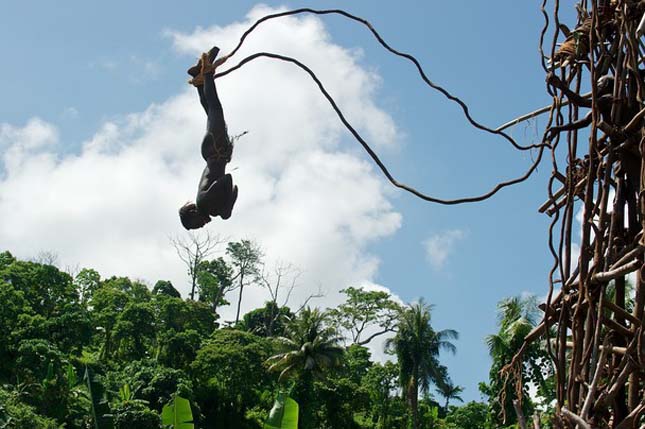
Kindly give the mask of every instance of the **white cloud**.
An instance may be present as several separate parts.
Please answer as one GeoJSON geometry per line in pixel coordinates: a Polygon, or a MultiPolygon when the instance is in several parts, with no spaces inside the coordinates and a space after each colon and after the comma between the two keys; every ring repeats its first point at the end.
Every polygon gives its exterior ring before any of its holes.
{"type": "Polygon", "coordinates": [[[453,253],[458,242],[462,240],[466,235],[464,231],[459,229],[453,229],[438,233],[433,235],[423,242],[427,259],[435,270],[440,270],[444,268],[449,256],[453,253]]]}
{"type": "MultiPolygon", "coordinates": [[[[55,126],[34,118],[25,126],[0,125],[0,147],[6,148],[0,167],[5,172],[0,178],[0,243],[18,256],[28,258],[45,248],[58,253],[61,265],[95,267],[103,275],[125,275],[153,282],[161,278],[171,280],[185,296],[189,285],[183,268],[167,237],[183,233],[176,210],[193,196],[204,164],[198,152],[206,120],[194,89],[189,87],[160,104],[102,125],[75,155],[57,151],[58,134],[55,126]]],[[[231,168],[241,192],[231,220],[214,219],[206,228],[234,240],[250,237],[258,240],[269,259],[287,261],[304,270],[293,298],[293,306],[320,286],[328,293],[319,306],[333,306],[341,300],[337,291],[349,285],[371,282],[378,271],[379,259],[368,251],[370,242],[397,232],[402,220],[388,200],[389,187],[350,139],[321,94],[301,71],[287,64],[260,60],[217,81],[231,135],[248,129],[250,133],[237,143],[231,168]]],[[[391,117],[375,104],[379,77],[357,65],[357,53],[334,45],[320,20],[311,17],[286,19],[266,25],[251,36],[243,54],[258,50],[279,51],[298,58],[317,72],[348,117],[367,138],[385,148],[395,146],[396,127],[391,117]]],[[[175,47],[195,55],[217,41],[226,52],[256,17],[273,10],[256,7],[244,22],[198,30],[191,34],[171,33],[175,47]]],[[[243,312],[262,304],[266,297],[262,288],[245,289],[243,312]]],[[[225,308],[224,319],[230,319],[234,307],[225,308]]]]}

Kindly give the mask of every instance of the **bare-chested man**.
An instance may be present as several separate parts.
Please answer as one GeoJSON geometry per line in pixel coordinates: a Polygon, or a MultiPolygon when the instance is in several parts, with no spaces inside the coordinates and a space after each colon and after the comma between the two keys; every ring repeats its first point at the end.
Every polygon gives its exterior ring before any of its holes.
{"type": "Polygon", "coordinates": [[[179,213],[182,224],[186,229],[197,229],[202,227],[214,217],[219,216],[223,219],[229,219],[238,194],[238,187],[233,185],[232,176],[225,173],[226,164],[231,160],[233,145],[228,135],[221,104],[218,97],[213,76],[216,67],[224,63],[228,57],[216,59],[219,49],[215,46],[208,53],[204,53],[196,66],[189,68],[188,73],[194,78],[189,82],[197,88],[201,104],[207,113],[207,131],[201,145],[201,152],[206,164],[199,183],[197,195],[195,203],[188,203],[179,209],[179,213]]]}

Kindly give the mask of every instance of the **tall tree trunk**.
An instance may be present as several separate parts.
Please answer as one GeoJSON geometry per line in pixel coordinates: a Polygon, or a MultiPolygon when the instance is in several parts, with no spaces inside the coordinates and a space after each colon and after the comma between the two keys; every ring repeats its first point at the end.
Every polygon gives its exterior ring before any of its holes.
{"type": "Polygon", "coordinates": [[[235,324],[237,324],[239,320],[241,304],[242,300],[243,286],[240,286],[240,291],[238,300],[237,309],[236,315],[235,324]]]}
{"type": "Polygon", "coordinates": [[[408,391],[408,399],[410,407],[412,412],[413,426],[414,429],[419,429],[418,412],[418,382],[417,371],[415,370],[411,379],[408,391]]]}
{"type": "Polygon", "coordinates": [[[238,301],[236,316],[235,324],[237,324],[239,320],[241,304],[242,300],[243,286],[244,288],[243,279],[244,276],[242,272],[242,274],[240,274],[240,291],[238,301]]]}
{"type": "Polygon", "coordinates": [[[194,300],[194,296],[196,287],[196,268],[195,266],[192,270],[191,277],[192,283],[190,297],[191,300],[194,300]]]}
{"type": "Polygon", "coordinates": [[[296,388],[297,396],[300,412],[298,427],[300,429],[315,429],[314,415],[313,410],[314,410],[313,397],[313,376],[310,371],[304,371],[296,388]]]}

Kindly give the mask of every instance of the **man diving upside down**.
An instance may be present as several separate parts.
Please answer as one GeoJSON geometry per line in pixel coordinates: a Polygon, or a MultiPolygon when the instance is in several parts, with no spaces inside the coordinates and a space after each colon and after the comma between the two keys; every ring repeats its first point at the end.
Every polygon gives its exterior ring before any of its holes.
{"type": "Polygon", "coordinates": [[[200,101],[207,114],[207,131],[201,145],[201,154],[207,164],[200,179],[195,203],[190,202],[178,209],[182,225],[188,230],[201,228],[214,217],[219,216],[223,219],[229,219],[238,194],[238,187],[233,185],[232,176],[225,173],[226,164],[231,160],[233,145],[228,135],[222,107],[215,88],[214,75],[215,68],[224,63],[228,57],[224,56],[215,61],[219,50],[216,46],[202,55],[197,65],[190,68],[188,72],[193,78],[188,82],[196,87],[199,95],[200,101]]]}

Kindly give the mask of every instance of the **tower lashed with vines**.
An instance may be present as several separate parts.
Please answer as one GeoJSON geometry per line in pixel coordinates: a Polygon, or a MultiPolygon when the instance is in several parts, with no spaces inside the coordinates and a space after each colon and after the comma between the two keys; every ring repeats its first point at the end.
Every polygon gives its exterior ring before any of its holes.
{"type": "MultiPolygon", "coordinates": [[[[644,262],[645,240],[645,47],[643,43],[645,2],[636,0],[584,0],[577,4],[577,24],[572,30],[559,21],[560,3],[556,0],[548,12],[546,0],[542,8],[545,20],[541,46],[550,45],[550,52],[543,52],[543,64],[547,77],[547,89],[553,101],[543,139],[551,154],[552,173],[549,183],[547,200],[539,210],[551,217],[549,245],[554,262],[549,278],[550,288],[544,309],[544,320],[528,338],[527,342],[543,339],[556,368],[556,427],[575,428],[642,428],[645,411],[645,267],[644,262]]],[[[521,369],[511,364],[506,370],[508,375],[521,369]]]]}

